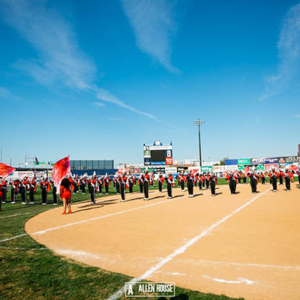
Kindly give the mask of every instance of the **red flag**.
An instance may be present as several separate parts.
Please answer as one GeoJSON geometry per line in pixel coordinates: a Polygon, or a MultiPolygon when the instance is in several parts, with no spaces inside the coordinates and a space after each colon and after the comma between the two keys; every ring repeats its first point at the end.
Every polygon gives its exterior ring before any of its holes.
{"type": "Polygon", "coordinates": [[[57,161],[53,167],[52,175],[52,179],[55,185],[55,186],[59,186],[60,183],[63,178],[68,175],[71,175],[70,165],[70,161],[69,157],[66,157],[62,159],[58,161],[57,161]]]}
{"type": "Polygon", "coordinates": [[[15,170],[14,168],[10,166],[3,163],[0,163],[0,177],[1,175],[4,179],[5,178],[14,172],[15,170]]]}

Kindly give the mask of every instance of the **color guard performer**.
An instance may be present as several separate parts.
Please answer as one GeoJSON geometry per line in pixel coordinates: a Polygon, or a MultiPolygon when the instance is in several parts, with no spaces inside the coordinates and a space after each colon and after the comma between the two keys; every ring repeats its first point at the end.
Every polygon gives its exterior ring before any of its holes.
{"type": "Polygon", "coordinates": [[[72,213],[71,208],[71,187],[73,180],[70,178],[64,178],[61,183],[60,188],[60,197],[63,202],[63,213],[61,214],[65,215],[67,207],[68,207],[69,212],[67,213],[71,214],[72,213]]]}
{"type": "Polygon", "coordinates": [[[189,196],[190,197],[194,197],[193,193],[194,181],[194,176],[191,170],[187,175],[186,178],[187,185],[189,196]]]}
{"type": "Polygon", "coordinates": [[[173,179],[173,175],[170,173],[166,179],[167,183],[167,189],[168,195],[168,199],[171,199],[172,197],[172,191],[173,179]]]}
{"type": "Polygon", "coordinates": [[[209,176],[210,185],[211,191],[211,196],[216,196],[215,190],[216,188],[216,184],[218,183],[218,179],[216,175],[215,175],[212,171],[211,176],[209,176]]]}
{"type": "Polygon", "coordinates": [[[29,181],[30,189],[30,203],[28,204],[33,205],[35,201],[35,193],[37,188],[37,184],[34,176],[30,182],[29,181]]]}

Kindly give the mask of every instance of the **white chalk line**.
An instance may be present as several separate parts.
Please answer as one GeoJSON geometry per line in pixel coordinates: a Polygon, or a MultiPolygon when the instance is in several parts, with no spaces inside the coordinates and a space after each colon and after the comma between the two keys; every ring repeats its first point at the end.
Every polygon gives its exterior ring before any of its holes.
{"type": "Polygon", "coordinates": [[[248,280],[250,279],[239,277],[241,278],[237,278],[237,280],[228,280],[217,278],[213,278],[209,276],[205,275],[203,275],[204,278],[211,279],[216,282],[231,284],[239,284],[244,283],[248,285],[250,285],[254,283],[254,281],[248,280]]]}
{"type": "Polygon", "coordinates": [[[287,270],[300,270],[300,266],[288,266],[272,265],[264,264],[246,263],[227,262],[216,261],[200,260],[201,261],[197,261],[197,263],[210,264],[216,264],[232,266],[245,267],[254,267],[267,268],[271,268],[287,270]]]}
{"type": "Polygon", "coordinates": [[[0,243],[12,240],[20,237],[27,236],[29,235],[25,233],[23,234],[22,234],[12,237],[1,240],[0,239],[0,243]]]}
{"type": "MultiPolygon", "coordinates": [[[[271,187],[265,191],[252,199],[231,213],[212,225],[208,228],[201,232],[201,234],[197,236],[190,240],[182,246],[177,249],[172,253],[166,257],[157,264],[144,273],[143,275],[138,278],[135,278],[130,281],[130,284],[133,285],[140,281],[148,278],[167,263],[180,254],[184,253],[189,247],[193,245],[199,240],[205,236],[214,229],[224,222],[243,209],[255,201],[260,197],[269,191],[270,191],[271,187]]],[[[108,298],[108,300],[115,300],[123,296],[125,292],[125,284],[121,289],[108,298]]]]}
{"type": "Polygon", "coordinates": [[[1,249],[6,250],[11,250],[26,251],[40,251],[49,250],[50,252],[50,249],[46,248],[28,248],[12,247],[6,247],[0,246],[0,251],[1,249]]]}

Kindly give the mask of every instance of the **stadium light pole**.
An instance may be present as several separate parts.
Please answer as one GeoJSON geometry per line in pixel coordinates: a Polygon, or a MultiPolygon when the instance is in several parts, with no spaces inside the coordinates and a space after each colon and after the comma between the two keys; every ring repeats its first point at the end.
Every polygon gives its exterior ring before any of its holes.
{"type": "Polygon", "coordinates": [[[199,159],[200,167],[202,167],[202,163],[201,148],[201,141],[200,130],[200,126],[205,124],[205,121],[203,120],[199,120],[199,119],[195,121],[194,122],[194,126],[198,126],[198,130],[199,142],[199,159]]]}

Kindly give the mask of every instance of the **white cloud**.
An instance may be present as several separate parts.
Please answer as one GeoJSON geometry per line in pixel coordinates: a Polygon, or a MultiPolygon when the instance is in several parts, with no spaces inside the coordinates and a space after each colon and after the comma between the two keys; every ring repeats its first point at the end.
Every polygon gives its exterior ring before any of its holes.
{"type": "Polygon", "coordinates": [[[266,85],[265,91],[259,100],[264,100],[268,98],[276,95],[284,91],[289,86],[292,79],[298,74],[300,66],[300,2],[298,5],[291,7],[285,16],[283,21],[279,39],[277,46],[278,48],[279,58],[280,62],[279,62],[277,74],[270,76],[265,79],[266,85]]]}
{"type": "Polygon", "coordinates": [[[124,11],[134,31],[137,45],[141,51],[148,54],[166,68],[169,72],[178,73],[178,69],[171,64],[171,39],[176,31],[176,25],[174,21],[173,13],[174,1],[166,0],[121,0],[124,11]]]}
{"type": "Polygon", "coordinates": [[[11,90],[8,90],[8,89],[1,86],[0,87],[0,98],[8,101],[18,101],[23,100],[20,97],[16,96],[9,91],[11,90]]]}
{"type": "Polygon", "coordinates": [[[16,29],[24,39],[28,41],[31,45],[39,54],[38,59],[29,61],[21,61],[17,62],[16,66],[30,74],[37,81],[44,84],[56,82],[61,82],[73,88],[84,89],[88,87],[88,82],[94,79],[96,71],[94,64],[86,55],[81,52],[78,46],[75,35],[72,30],[70,23],[63,19],[57,11],[46,7],[45,1],[31,0],[26,0],[22,1],[16,0],[2,0],[0,6],[5,19],[9,25],[16,29]]]}
{"type": "Polygon", "coordinates": [[[104,103],[100,102],[93,102],[93,105],[96,107],[103,107],[106,105],[104,103]]]}
{"type": "MultiPolygon", "coordinates": [[[[14,65],[19,69],[26,72],[39,83],[45,85],[50,86],[56,84],[62,84],[74,90],[87,92],[92,94],[99,99],[120,106],[133,112],[147,117],[159,122],[159,120],[151,114],[130,106],[121,101],[115,96],[106,90],[95,87],[94,82],[96,78],[97,69],[91,58],[81,52],[74,33],[71,24],[60,15],[57,11],[46,6],[47,2],[42,0],[0,0],[0,11],[7,23],[18,31],[21,36],[31,44],[38,54],[38,58],[30,60],[20,60],[14,65]]],[[[105,105],[99,102],[95,102],[98,107],[105,105]]]]}

